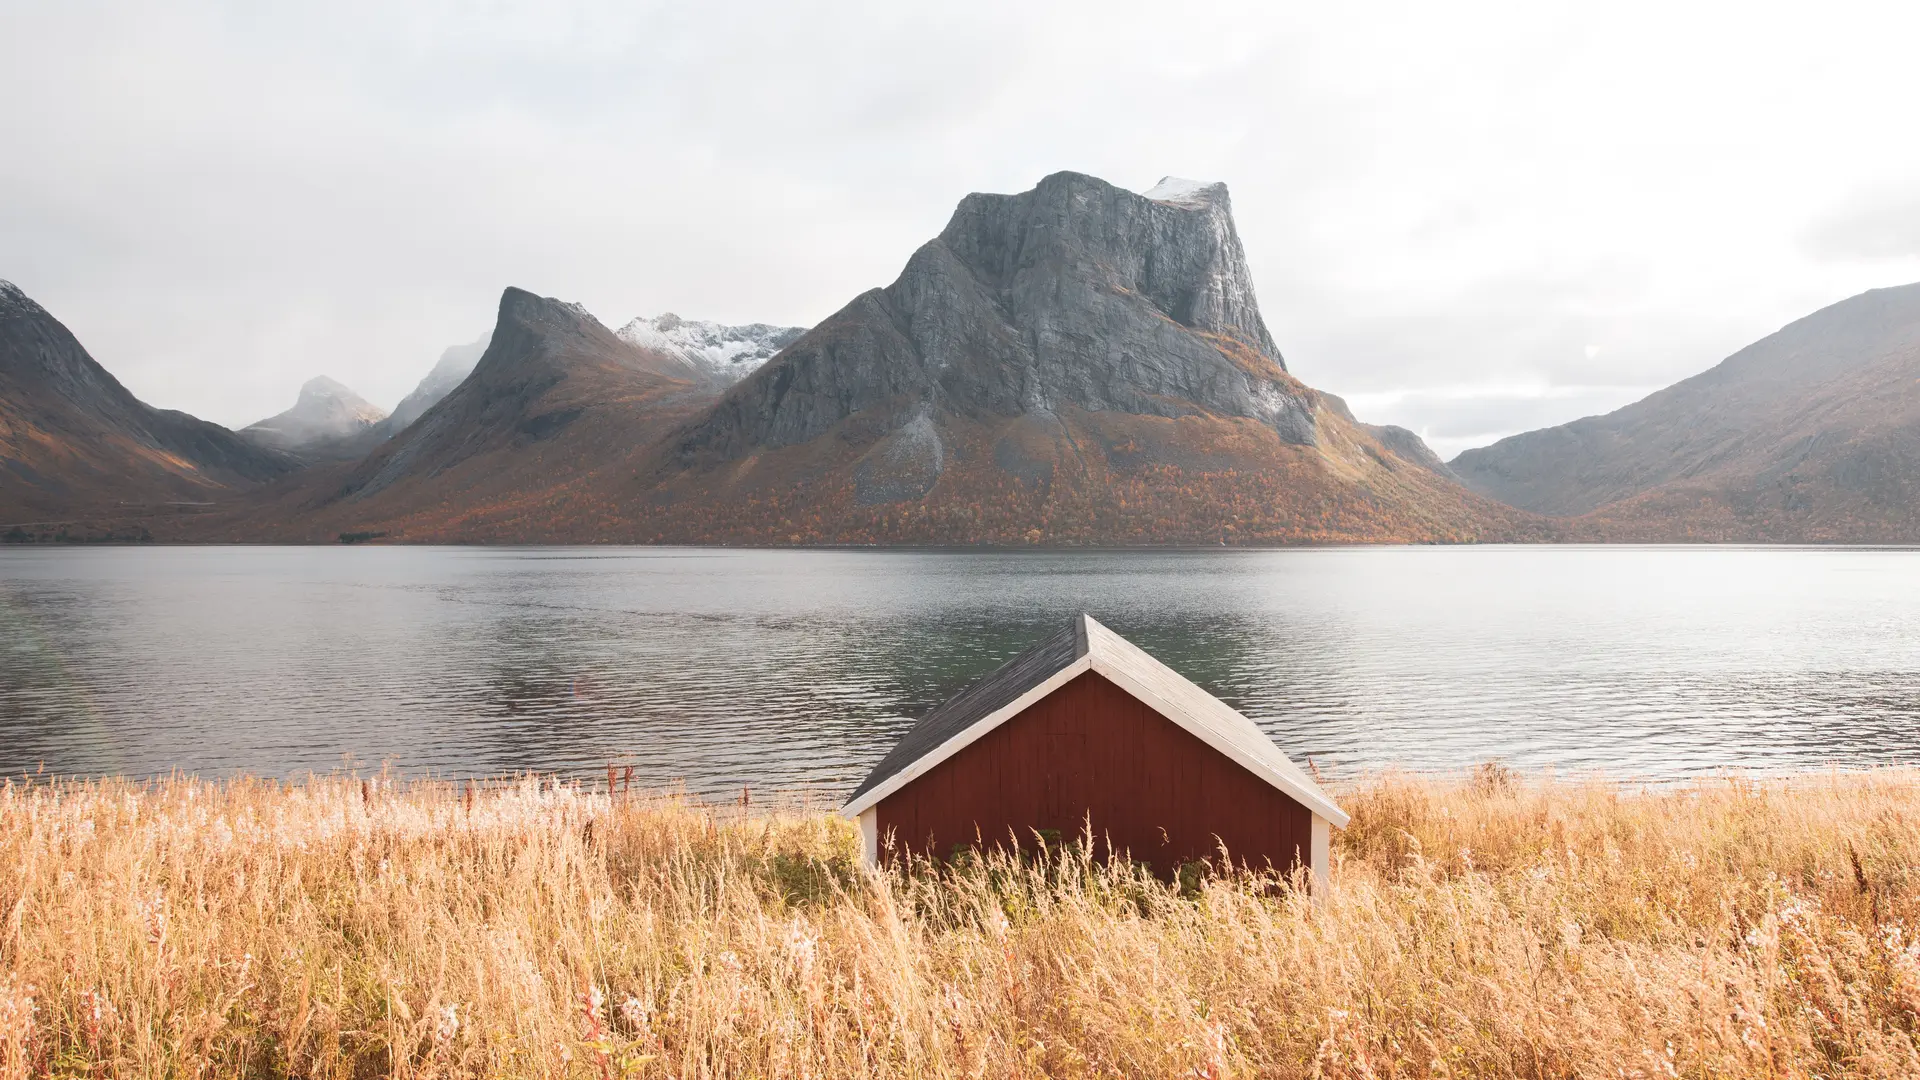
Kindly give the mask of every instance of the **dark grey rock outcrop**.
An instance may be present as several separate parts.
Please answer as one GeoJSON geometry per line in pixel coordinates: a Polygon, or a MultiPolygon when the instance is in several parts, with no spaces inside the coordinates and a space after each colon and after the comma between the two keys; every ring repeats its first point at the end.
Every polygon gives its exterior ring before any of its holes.
{"type": "Polygon", "coordinates": [[[732,458],[816,439],[857,414],[871,413],[877,432],[899,432],[930,416],[1050,414],[1063,407],[1169,417],[1200,413],[1259,420],[1292,444],[1313,444],[1316,427],[1309,393],[1290,378],[1258,308],[1225,187],[1170,180],[1143,196],[1088,176],[1063,171],[1016,195],[974,194],[963,199],[941,235],[917,250],[893,285],[864,293],[732,389],[708,416],[683,434],[681,455],[732,458]]]}

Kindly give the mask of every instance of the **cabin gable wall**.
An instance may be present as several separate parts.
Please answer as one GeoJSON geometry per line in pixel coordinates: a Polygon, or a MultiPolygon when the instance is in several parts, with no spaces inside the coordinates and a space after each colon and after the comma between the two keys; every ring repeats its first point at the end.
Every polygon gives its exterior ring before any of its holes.
{"type": "Polygon", "coordinates": [[[1223,841],[1236,863],[1287,870],[1308,860],[1313,844],[1313,813],[1095,672],[1080,675],[878,803],[875,824],[883,859],[887,843],[923,854],[947,856],[956,844],[1033,845],[1034,830],[1055,829],[1065,838],[1079,837],[1090,817],[1097,853],[1124,850],[1166,876],[1182,863],[1215,857],[1223,841]]]}

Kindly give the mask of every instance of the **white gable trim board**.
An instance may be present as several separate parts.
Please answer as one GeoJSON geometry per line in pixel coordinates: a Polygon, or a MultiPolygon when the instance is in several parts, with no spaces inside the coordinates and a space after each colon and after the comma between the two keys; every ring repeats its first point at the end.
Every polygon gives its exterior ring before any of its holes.
{"type": "Polygon", "coordinates": [[[1093,669],[1166,718],[1294,800],[1343,829],[1351,818],[1318,789],[1308,789],[1274,768],[1266,761],[1213,726],[1195,722],[1185,711],[1170,704],[1154,691],[1137,680],[1132,672],[1095,660],[1093,669]]]}
{"type": "Polygon", "coordinates": [[[1351,818],[1285,756],[1248,718],[1084,614],[1077,629],[1086,648],[1076,659],[1011,702],[975,722],[843,807],[843,813],[860,822],[864,862],[878,864],[878,804],[1080,675],[1093,670],[1158,713],[1312,812],[1312,840],[1308,863],[1316,885],[1324,887],[1329,867],[1331,827],[1345,828],[1351,818]]]}

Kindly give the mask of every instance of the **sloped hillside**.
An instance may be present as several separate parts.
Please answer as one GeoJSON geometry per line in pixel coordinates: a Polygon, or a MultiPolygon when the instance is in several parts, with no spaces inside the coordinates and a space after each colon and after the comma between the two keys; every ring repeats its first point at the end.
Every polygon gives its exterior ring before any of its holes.
{"type": "Polygon", "coordinates": [[[468,376],[403,430],[351,465],[319,470],[261,495],[243,508],[196,522],[197,538],[229,536],[291,540],[327,540],[341,533],[379,533],[419,540],[523,540],[597,539],[606,519],[583,520],[578,501],[667,432],[714,399],[700,371],[679,358],[625,343],[579,306],[511,288],[504,292],[488,347],[468,376]]]}
{"type": "Polygon", "coordinates": [[[1594,539],[1909,542],[1920,539],[1920,284],[1867,292],[1822,309],[1737,352],[1713,368],[1612,413],[1520,435],[1460,455],[1450,465],[1468,486],[1522,508],[1571,518],[1570,534],[1594,539]]]}
{"type": "Polygon", "coordinates": [[[187,504],[205,503],[278,477],[299,467],[290,456],[252,444],[230,430],[177,411],[156,409],[138,400],[94,359],[64,325],[10,282],[0,281],[0,525],[10,528],[56,520],[103,519],[131,520],[187,504]]]}

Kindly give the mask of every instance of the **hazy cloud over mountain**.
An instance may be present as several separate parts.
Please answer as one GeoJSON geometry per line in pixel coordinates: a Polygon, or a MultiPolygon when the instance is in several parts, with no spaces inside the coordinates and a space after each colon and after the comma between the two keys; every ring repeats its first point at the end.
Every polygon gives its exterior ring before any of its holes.
{"type": "Polygon", "coordinates": [[[1899,188],[1865,195],[1811,226],[1805,237],[1807,249],[1816,256],[1838,259],[1920,259],[1920,176],[1899,188]]]}
{"type": "Polygon", "coordinates": [[[484,330],[504,284],[577,300],[615,326],[639,310],[733,323],[814,324],[859,290],[887,282],[966,190],[1021,191],[1055,169],[1077,169],[1141,190],[1167,174],[1227,181],[1267,318],[1292,368],[1309,383],[1350,397],[1366,418],[1424,430],[1442,453],[1621,403],[1697,370],[1813,308],[1866,288],[1920,279],[1912,189],[1920,173],[1908,52],[1920,21],[1911,5],[1617,5],[1549,11],[1543,5],[1047,4],[910,5],[574,2],[404,5],[0,1],[0,272],[61,316],[98,358],[146,400],[237,426],[275,411],[321,370],[391,407],[445,349],[484,330]]]}

